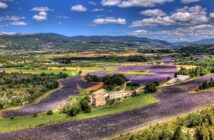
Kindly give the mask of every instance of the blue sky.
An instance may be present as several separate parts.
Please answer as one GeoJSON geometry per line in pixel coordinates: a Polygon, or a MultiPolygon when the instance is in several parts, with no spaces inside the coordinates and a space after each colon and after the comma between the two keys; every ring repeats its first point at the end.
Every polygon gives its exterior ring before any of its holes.
{"type": "Polygon", "coordinates": [[[102,35],[119,36],[128,35],[166,40],[171,42],[178,41],[189,41],[210,38],[214,38],[214,0],[0,0],[0,34],[11,34],[20,33],[24,34],[33,33],[57,33],[69,36],[84,35],[90,36],[91,35],[102,35]]]}

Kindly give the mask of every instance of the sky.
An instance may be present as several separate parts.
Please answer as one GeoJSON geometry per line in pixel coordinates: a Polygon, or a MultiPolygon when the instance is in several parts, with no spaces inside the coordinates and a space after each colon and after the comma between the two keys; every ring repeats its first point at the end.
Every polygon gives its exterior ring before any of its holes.
{"type": "Polygon", "coordinates": [[[126,35],[165,40],[170,42],[189,41],[193,41],[203,39],[214,38],[214,0],[0,0],[0,35],[6,34],[10,35],[18,33],[24,34],[41,33],[56,33],[68,36],[73,36],[82,35],[89,36],[96,35],[103,36],[101,35],[116,36],[126,36],[126,35]]]}

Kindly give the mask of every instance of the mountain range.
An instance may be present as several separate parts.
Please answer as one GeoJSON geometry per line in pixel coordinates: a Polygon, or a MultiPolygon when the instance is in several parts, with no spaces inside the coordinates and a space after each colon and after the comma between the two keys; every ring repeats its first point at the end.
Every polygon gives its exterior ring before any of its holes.
{"type": "Polygon", "coordinates": [[[121,48],[142,47],[142,46],[147,47],[178,47],[194,45],[207,45],[214,44],[214,39],[206,39],[193,42],[183,42],[171,43],[166,41],[141,37],[127,36],[75,36],[71,37],[65,36],[59,34],[51,33],[41,33],[39,34],[24,34],[4,35],[0,35],[0,48],[9,49],[30,49],[34,50],[47,49],[54,49],[71,48],[75,50],[76,49],[83,49],[87,47],[90,49],[90,48],[97,49],[109,46],[110,47],[115,48],[113,47],[121,48]]]}

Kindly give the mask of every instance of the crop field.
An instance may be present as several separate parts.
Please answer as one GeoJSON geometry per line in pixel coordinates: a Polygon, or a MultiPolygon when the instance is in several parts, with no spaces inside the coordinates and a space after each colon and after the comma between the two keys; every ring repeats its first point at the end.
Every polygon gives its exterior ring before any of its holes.
{"type": "Polygon", "coordinates": [[[128,125],[130,128],[134,128],[139,127],[155,120],[177,115],[181,113],[186,113],[197,107],[202,107],[213,103],[214,97],[214,93],[210,92],[199,92],[192,94],[188,93],[189,90],[194,89],[197,85],[201,83],[206,80],[214,77],[213,73],[212,75],[206,76],[184,83],[167,87],[166,87],[155,96],[160,100],[160,102],[141,108],[130,111],[112,115],[90,119],[77,121],[73,121],[68,123],[57,124],[48,126],[44,126],[36,128],[7,133],[0,134],[0,138],[8,138],[12,139],[19,135],[19,139],[20,138],[24,139],[29,137],[37,139],[57,139],[61,137],[64,137],[68,139],[98,139],[114,135],[126,130],[128,125]],[[81,129],[81,132],[78,131],[81,129]]]}
{"type": "Polygon", "coordinates": [[[54,109],[58,109],[56,108],[65,104],[65,103],[69,96],[75,96],[79,95],[77,87],[77,84],[81,83],[79,84],[86,86],[84,87],[91,86],[91,84],[85,84],[85,82],[81,81],[82,80],[78,77],[73,77],[62,81],[61,84],[63,86],[62,89],[56,91],[49,96],[45,99],[38,103],[26,106],[17,110],[13,110],[4,112],[2,113],[6,116],[19,116],[28,115],[32,115],[36,113],[39,113],[54,109]]]}
{"type": "MultiPolygon", "coordinates": [[[[73,121],[78,120],[93,118],[113,114],[119,113],[131,110],[142,107],[146,105],[152,104],[158,102],[159,100],[155,98],[151,95],[146,94],[142,94],[142,95],[132,98],[128,98],[123,101],[125,102],[118,102],[114,104],[111,106],[95,109],[93,109],[93,112],[88,114],[86,113],[79,114],[78,116],[73,117],[69,117],[65,114],[56,112],[54,115],[48,116],[44,113],[38,114],[38,117],[34,117],[30,116],[17,117],[11,120],[10,118],[6,119],[0,118],[0,131],[4,132],[17,130],[34,127],[44,125],[69,121],[73,121]],[[17,124],[12,126],[8,124],[17,124]],[[21,122],[25,122],[24,124],[21,122]]],[[[21,115],[25,115],[23,114],[19,114],[19,112],[24,110],[19,110],[15,112],[14,111],[8,112],[5,114],[11,116],[13,112],[14,113],[21,115]]],[[[28,113],[30,112],[27,113],[33,115],[34,112],[28,113]]],[[[39,105],[36,105],[35,108],[39,105]]],[[[26,115],[26,111],[25,114],[26,115]]]]}
{"type": "Polygon", "coordinates": [[[170,78],[173,78],[177,70],[173,63],[171,62],[174,61],[170,58],[166,58],[162,60],[164,63],[163,65],[131,65],[119,66],[117,70],[115,71],[110,72],[104,71],[98,71],[92,72],[89,74],[96,75],[102,77],[102,76],[111,75],[116,73],[120,73],[126,75],[127,78],[133,82],[136,83],[144,84],[149,83],[156,81],[161,82],[166,80],[170,78]]]}
{"type": "Polygon", "coordinates": [[[51,74],[49,73],[59,74],[61,72],[68,74],[69,76],[73,76],[77,74],[78,72],[74,70],[71,70],[63,71],[59,69],[60,70],[56,69],[42,70],[37,69],[33,70],[22,69],[16,68],[8,68],[5,70],[7,73],[11,73],[15,72],[19,73],[34,74],[39,74],[44,73],[51,74]]]}
{"type": "Polygon", "coordinates": [[[214,0],[77,0],[54,0],[33,0],[0,0],[0,127],[0,140],[114,140],[214,140],[214,8],[213,10],[214,0]],[[174,119],[173,125],[165,126],[163,122],[174,119]]]}

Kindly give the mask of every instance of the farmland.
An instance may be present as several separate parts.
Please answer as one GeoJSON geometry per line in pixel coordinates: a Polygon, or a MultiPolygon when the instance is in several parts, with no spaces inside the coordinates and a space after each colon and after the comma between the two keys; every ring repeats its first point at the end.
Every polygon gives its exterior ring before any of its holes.
{"type": "Polygon", "coordinates": [[[52,138],[60,138],[60,135],[52,135],[56,133],[56,132],[61,133],[61,136],[65,136],[70,139],[83,139],[83,133],[87,138],[95,138],[106,137],[115,134],[118,132],[125,131],[127,128],[127,123],[129,126],[129,128],[138,127],[151,121],[180,114],[181,113],[185,113],[195,108],[200,106],[200,107],[208,105],[212,102],[214,98],[214,94],[210,92],[201,92],[190,94],[187,91],[194,89],[196,85],[214,76],[210,75],[198,79],[177,85],[166,87],[160,92],[155,96],[162,101],[145,107],[122,113],[98,118],[79,121],[73,121],[69,123],[65,123],[47,126],[38,127],[31,130],[26,130],[9,133],[1,134],[0,136],[3,138],[8,138],[13,139],[17,135],[21,133],[23,135],[19,138],[23,139],[29,136],[36,138],[43,138],[47,139],[52,138]],[[42,134],[46,132],[46,135],[41,135],[41,137],[38,137],[38,134],[42,134]],[[77,131],[80,129],[82,130],[81,134],[77,131]],[[95,129],[98,125],[100,129],[95,129]],[[177,91],[173,93],[171,92],[176,90],[177,91]],[[48,132],[51,135],[47,135],[48,132]],[[81,125],[84,123],[86,125],[81,125]],[[72,135],[68,134],[72,133],[72,135]]]}
{"type": "Polygon", "coordinates": [[[214,7],[214,0],[77,0],[0,0],[0,140],[214,140],[214,7]]]}
{"type": "MultiPolygon", "coordinates": [[[[19,104],[11,104],[8,99],[8,103],[0,110],[0,139],[16,139],[17,135],[21,139],[25,139],[30,136],[34,139],[60,139],[63,137],[66,139],[98,139],[112,137],[129,133],[129,131],[145,127],[156,122],[191,112],[208,106],[213,104],[214,94],[210,84],[205,86],[206,82],[212,82],[212,78],[214,78],[211,57],[194,55],[195,58],[200,59],[196,64],[192,58],[173,53],[160,54],[152,53],[144,55],[137,52],[130,53],[126,52],[118,55],[115,53],[102,53],[98,55],[94,53],[84,53],[46,54],[35,55],[32,59],[28,61],[29,57],[12,56],[14,57],[1,56],[1,73],[14,79],[16,81],[6,80],[6,84],[2,81],[2,91],[8,91],[7,98],[15,95],[15,97],[22,97],[19,104]],[[40,91],[39,89],[50,82],[49,87],[55,81],[59,84],[56,87],[40,91]],[[43,77],[39,82],[31,82],[30,78],[43,77]],[[100,106],[96,106],[95,102],[101,98],[99,97],[104,97],[100,106]],[[40,94],[29,94],[30,89],[38,90],[40,94]],[[104,91],[98,97],[94,94],[100,91],[104,91]],[[183,81],[179,77],[189,77],[183,81]],[[25,94],[33,97],[24,98],[25,94]],[[169,84],[170,79],[175,82],[169,84]],[[9,94],[9,90],[15,93],[9,94]],[[16,79],[23,79],[17,82],[16,79]],[[18,82],[30,81],[23,83],[18,82]]],[[[131,134],[125,136],[128,140],[131,136],[131,134]]],[[[3,98],[6,94],[1,94],[3,98]]]]}
{"type": "MultiPolygon", "coordinates": [[[[69,139],[85,139],[76,130],[81,129],[83,134],[92,139],[105,138],[125,131],[143,126],[156,120],[163,119],[167,117],[171,117],[183,113],[187,113],[196,108],[203,107],[212,103],[213,95],[211,90],[197,91],[196,89],[205,81],[214,78],[212,74],[207,73],[209,76],[197,77],[193,77],[186,82],[176,83],[171,85],[167,85],[166,82],[170,79],[174,78],[176,74],[185,68],[190,72],[200,66],[192,65],[175,65],[173,61],[177,60],[172,56],[163,57],[160,59],[152,58],[150,59],[155,59],[151,62],[126,62],[127,59],[117,61],[114,55],[114,60],[109,59],[107,62],[97,60],[97,56],[92,56],[92,60],[86,60],[82,58],[79,62],[64,63],[59,63],[51,62],[53,56],[43,56],[43,60],[42,65],[30,65],[22,67],[12,67],[4,68],[2,72],[9,74],[25,75],[34,76],[43,74],[46,75],[55,75],[63,73],[69,76],[68,78],[59,80],[60,86],[59,88],[46,94],[38,96],[32,103],[17,107],[9,108],[2,110],[1,115],[5,117],[0,119],[0,131],[9,133],[1,133],[0,138],[6,138],[13,139],[10,136],[22,134],[21,140],[28,135],[28,130],[33,132],[29,133],[32,137],[36,136],[41,130],[48,134],[43,139],[55,137],[54,133],[59,132],[63,134],[57,136],[60,137],[65,136],[69,139]],[[72,106],[77,102],[87,97],[96,90],[108,87],[108,93],[115,92],[130,92],[137,93],[137,95],[114,100],[109,100],[108,98],[106,105],[98,108],[92,105],[89,113],[81,112],[74,116],[70,116],[62,112],[63,107],[68,104],[72,106]],[[107,81],[99,81],[101,77],[118,75],[118,74],[125,77],[132,84],[125,85],[127,84],[118,85],[112,84],[113,88],[109,90],[109,86],[105,85],[107,81]],[[157,81],[160,85],[157,92],[153,94],[146,93],[143,89],[146,84],[152,83],[157,81]],[[89,74],[98,76],[98,81],[91,82],[87,82],[84,77],[89,74]],[[47,111],[52,111],[54,115],[47,115],[47,111]],[[86,127],[82,126],[83,122],[86,125],[92,127],[86,127]],[[99,124],[99,129],[93,128],[99,124]],[[127,129],[126,124],[130,124],[127,129]],[[102,133],[106,131],[108,129],[108,133],[102,133]],[[69,135],[71,132],[73,135],[69,135]],[[69,130],[68,132],[64,129],[69,130]]],[[[36,56],[34,62],[36,62],[37,57],[36,56]]],[[[150,56],[155,57],[154,55],[148,55],[150,56]]],[[[211,70],[209,67],[207,71],[211,70]]]]}
{"type": "Polygon", "coordinates": [[[17,130],[34,127],[41,126],[41,125],[54,124],[64,122],[74,121],[86,119],[93,118],[101,116],[109,115],[110,114],[114,114],[130,110],[137,108],[139,108],[143,106],[157,102],[158,102],[158,100],[151,96],[147,95],[141,95],[141,96],[134,98],[130,98],[126,100],[127,101],[121,103],[117,103],[112,106],[103,108],[96,109],[92,112],[94,113],[86,114],[81,114],[75,117],[68,117],[67,115],[60,113],[54,113],[54,115],[48,116],[44,113],[38,114],[38,117],[27,116],[25,117],[18,117],[12,120],[10,118],[6,119],[0,119],[1,126],[0,127],[0,131],[5,132],[17,130]],[[17,124],[12,126],[15,126],[13,127],[9,124],[17,124]],[[21,122],[25,122],[24,124],[21,122]],[[128,109],[127,107],[128,105],[128,109]]]}

